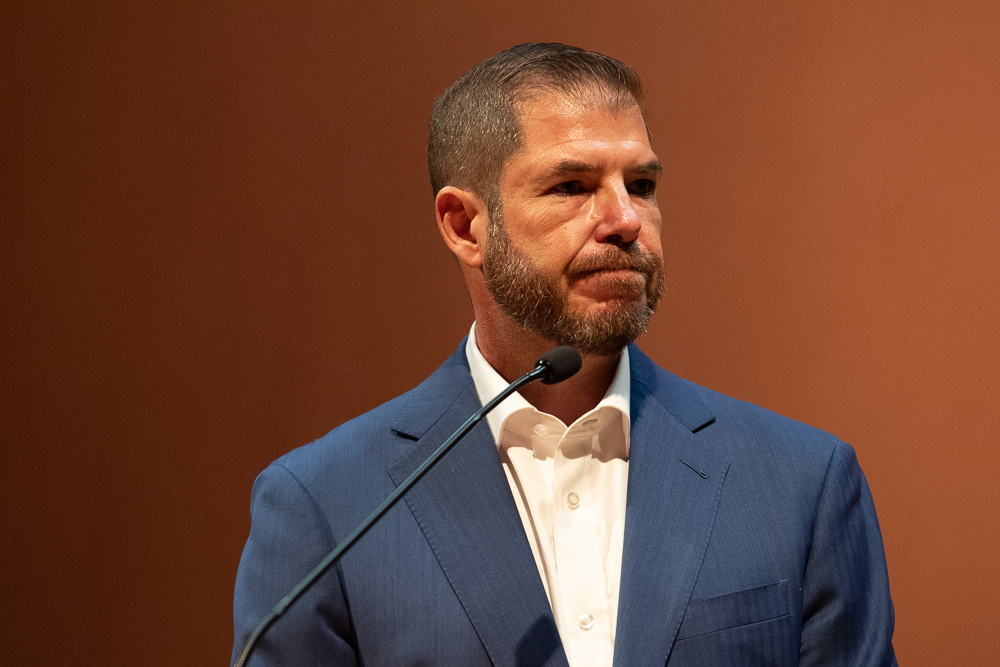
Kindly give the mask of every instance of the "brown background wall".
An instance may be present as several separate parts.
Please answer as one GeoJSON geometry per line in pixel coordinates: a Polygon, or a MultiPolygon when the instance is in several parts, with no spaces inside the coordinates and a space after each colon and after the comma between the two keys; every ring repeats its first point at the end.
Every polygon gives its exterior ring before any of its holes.
{"type": "Polygon", "coordinates": [[[521,41],[557,40],[609,53],[635,66],[646,79],[654,145],[667,166],[661,194],[670,291],[642,345],[653,358],[683,376],[835,432],[855,446],[875,494],[883,528],[897,613],[897,651],[906,666],[992,665],[1000,651],[997,462],[1000,296],[996,265],[1000,243],[1000,5],[994,2],[658,2],[472,3],[443,1],[369,6],[344,2],[227,3],[4,3],[0,25],[0,183],[2,222],[0,364],[3,664],[156,665],[226,664],[230,650],[232,582],[249,525],[248,496],[254,475],[277,456],[414,385],[439,364],[468,329],[471,314],[458,271],[436,236],[424,163],[425,130],[433,97],[484,56],[521,41]]]}

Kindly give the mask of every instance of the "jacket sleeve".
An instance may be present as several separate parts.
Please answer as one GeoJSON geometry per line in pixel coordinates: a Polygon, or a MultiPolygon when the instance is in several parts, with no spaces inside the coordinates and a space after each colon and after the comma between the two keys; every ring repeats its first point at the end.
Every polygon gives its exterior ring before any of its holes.
{"type": "MultiPolygon", "coordinates": [[[[234,601],[235,642],[232,661],[239,657],[247,638],[261,619],[306,575],[331,551],[335,544],[329,525],[309,493],[291,472],[279,464],[273,464],[257,478],[253,488],[251,505],[252,525],[237,574],[234,601]]],[[[276,620],[257,642],[247,665],[308,665],[353,666],[357,664],[354,634],[339,578],[339,572],[335,565],[276,620]]]]}
{"type": "Polygon", "coordinates": [[[889,593],[888,577],[883,545],[871,493],[851,447],[839,442],[833,453],[818,501],[803,585],[803,623],[800,648],[800,665],[804,667],[888,667],[897,665],[891,642],[895,616],[889,593]]]}

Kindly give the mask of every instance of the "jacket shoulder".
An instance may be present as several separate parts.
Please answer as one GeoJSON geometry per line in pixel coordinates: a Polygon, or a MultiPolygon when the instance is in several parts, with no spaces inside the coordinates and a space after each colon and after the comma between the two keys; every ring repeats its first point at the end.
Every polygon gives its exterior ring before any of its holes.
{"type": "Polygon", "coordinates": [[[828,461],[837,447],[849,447],[833,434],[749,402],[723,394],[678,376],[662,368],[636,349],[629,354],[633,356],[633,381],[639,384],[670,413],[695,433],[704,434],[704,440],[731,457],[771,455],[778,457],[816,458],[818,463],[828,461]]]}

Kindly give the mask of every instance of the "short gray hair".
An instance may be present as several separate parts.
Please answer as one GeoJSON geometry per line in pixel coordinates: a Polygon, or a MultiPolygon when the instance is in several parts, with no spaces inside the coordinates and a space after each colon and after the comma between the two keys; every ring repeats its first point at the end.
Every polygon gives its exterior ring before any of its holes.
{"type": "Polygon", "coordinates": [[[630,67],[611,57],[558,43],[532,43],[519,45],[494,55],[476,66],[447,89],[436,101],[433,109],[428,142],[428,163],[432,187],[435,194],[447,185],[471,191],[483,198],[492,212],[499,204],[499,188],[504,164],[520,147],[522,130],[517,106],[539,93],[556,93],[580,100],[596,93],[612,108],[642,107],[643,89],[640,78],[630,67]]]}

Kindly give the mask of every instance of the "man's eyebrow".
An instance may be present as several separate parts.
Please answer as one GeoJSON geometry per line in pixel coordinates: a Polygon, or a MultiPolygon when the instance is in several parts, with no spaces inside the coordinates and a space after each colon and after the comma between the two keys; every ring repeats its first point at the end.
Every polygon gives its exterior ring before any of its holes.
{"type": "MultiPolygon", "coordinates": [[[[573,160],[565,160],[556,164],[545,170],[541,176],[542,179],[547,179],[552,177],[570,174],[583,174],[593,172],[598,170],[600,166],[585,162],[573,160]]],[[[661,174],[663,170],[662,164],[657,158],[643,164],[627,169],[628,172],[642,174],[661,174]]]]}
{"type": "Polygon", "coordinates": [[[632,169],[633,173],[648,174],[654,174],[658,175],[662,174],[663,170],[662,164],[657,158],[639,166],[632,169]]]}
{"type": "Polygon", "coordinates": [[[544,170],[543,178],[568,174],[581,174],[596,171],[598,167],[592,164],[580,161],[570,160],[564,160],[544,170]]]}

